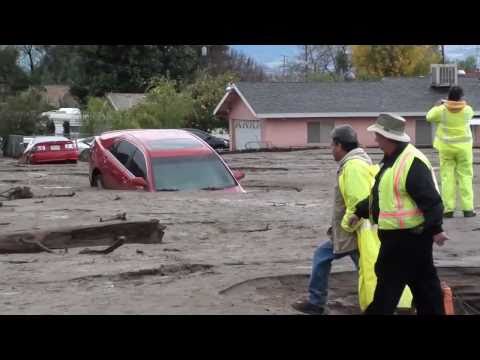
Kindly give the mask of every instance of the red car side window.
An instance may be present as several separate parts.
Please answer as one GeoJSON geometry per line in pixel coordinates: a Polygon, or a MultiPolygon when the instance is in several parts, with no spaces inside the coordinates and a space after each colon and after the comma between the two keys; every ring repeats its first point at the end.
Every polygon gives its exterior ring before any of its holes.
{"type": "Polygon", "coordinates": [[[120,141],[119,143],[115,144],[112,148],[111,152],[119,161],[121,163],[125,166],[126,166],[128,161],[134,153],[136,149],[135,146],[126,141],[120,141]]]}
{"type": "Polygon", "coordinates": [[[145,180],[147,175],[146,162],[143,153],[139,150],[137,149],[134,154],[132,158],[127,165],[127,168],[134,176],[139,177],[143,177],[145,180]]]}

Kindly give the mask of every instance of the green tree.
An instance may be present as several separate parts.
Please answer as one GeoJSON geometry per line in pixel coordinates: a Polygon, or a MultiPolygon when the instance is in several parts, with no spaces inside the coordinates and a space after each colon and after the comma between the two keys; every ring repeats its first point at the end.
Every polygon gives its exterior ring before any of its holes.
{"type": "Polygon", "coordinates": [[[18,64],[20,52],[13,46],[7,46],[0,49],[0,87],[2,87],[2,95],[4,96],[13,95],[19,91],[27,89],[29,85],[29,80],[27,75],[18,64]]]}
{"type": "Polygon", "coordinates": [[[459,69],[462,69],[468,72],[475,71],[477,68],[477,64],[476,57],[474,56],[468,56],[467,58],[458,62],[458,65],[459,69]]]}
{"type": "Polygon", "coordinates": [[[81,56],[79,50],[79,46],[71,45],[44,45],[42,49],[42,56],[38,63],[35,71],[35,75],[41,84],[63,84],[72,85],[80,83],[84,77],[83,68],[81,65],[81,56]]]}
{"type": "Polygon", "coordinates": [[[217,128],[225,128],[229,126],[222,120],[214,116],[213,112],[219,101],[225,95],[225,90],[229,83],[237,81],[240,75],[232,73],[226,73],[216,76],[212,76],[205,72],[199,73],[195,82],[187,86],[185,90],[189,95],[193,101],[193,112],[188,116],[185,127],[201,129],[207,131],[217,128]]]}
{"type": "Polygon", "coordinates": [[[81,133],[88,136],[93,135],[98,135],[105,131],[113,129],[113,119],[116,115],[115,114],[115,110],[113,109],[105,98],[90,97],[87,101],[87,105],[83,113],[82,125],[81,129],[81,133]]]}
{"type": "MultiPolygon", "coordinates": [[[[107,92],[125,92],[142,93],[146,91],[152,78],[161,76],[174,80],[179,84],[188,84],[195,81],[196,73],[201,70],[215,76],[228,72],[232,72],[238,75],[241,80],[252,81],[262,81],[268,78],[263,68],[250,58],[223,45],[207,45],[207,56],[201,56],[202,46],[196,45],[80,45],[45,45],[40,48],[43,56],[39,63],[35,65],[35,76],[41,84],[63,84],[70,85],[72,94],[80,98],[83,105],[87,104],[89,97],[101,97],[107,92]]],[[[25,51],[32,50],[26,47],[25,51]]]]}
{"type": "Polygon", "coordinates": [[[177,81],[162,77],[152,80],[150,89],[148,90],[146,101],[138,104],[129,111],[129,115],[136,121],[141,128],[179,128],[184,126],[187,118],[193,111],[193,101],[191,97],[187,92],[179,91],[179,85],[177,81]]]}
{"type": "Polygon", "coordinates": [[[43,82],[63,83],[72,85],[75,93],[85,104],[89,96],[102,96],[107,92],[144,92],[149,85],[150,79],[156,76],[165,76],[180,81],[191,81],[199,65],[199,54],[195,47],[186,45],[169,46],[157,45],[70,45],[66,46],[51,46],[46,48],[45,55],[40,67],[43,82]]]}
{"type": "Polygon", "coordinates": [[[0,136],[4,137],[10,134],[27,135],[47,133],[47,127],[48,118],[40,116],[42,113],[53,109],[46,102],[38,89],[32,88],[17,95],[8,97],[6,101],[0,105],[0,136]]]}

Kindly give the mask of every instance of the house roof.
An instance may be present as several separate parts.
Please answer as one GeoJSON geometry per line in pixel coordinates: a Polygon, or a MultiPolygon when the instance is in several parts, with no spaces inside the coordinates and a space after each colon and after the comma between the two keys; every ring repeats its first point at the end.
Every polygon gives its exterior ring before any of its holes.
{"type": "Polygon", "coordinates": [[[146,94],[130,93],[108,93],[106,96],[109,101],[115,110],[126,110],[136,105],[141,102],[146,98],[146,94]]]}
{"type": "MultiPolygon", "coordinates": [[[[436,101],[447,96],[448,89],[443,88],[439,89],[430,87],[430,76],[413,78],[386,78],[376,81],[326,82],[293,83],[279,82],[275,83],[261,82],[256,83],[246,82],[236,83],[233,88],[252,111],[258,118],[275,117],[374,116],[381,112],[394,112],[406,116],[423,116],[436,101]]],[[[475,109],[480,110],[480,83],[479,79],[459,78],[459,85],[463,87],[466,101],[475,109]]],[[[226,95],[216,108],[215,113],[219,111],[227,97],[226,95]]]]}
{"type": "Polygon", "coordinates": [[[65,97],[65,96],[70,95],[70,86],[66,85],[45,85],[46,99],[47,103],[55,107],[59,107],[62,106],[62,102],[65,97]]]}

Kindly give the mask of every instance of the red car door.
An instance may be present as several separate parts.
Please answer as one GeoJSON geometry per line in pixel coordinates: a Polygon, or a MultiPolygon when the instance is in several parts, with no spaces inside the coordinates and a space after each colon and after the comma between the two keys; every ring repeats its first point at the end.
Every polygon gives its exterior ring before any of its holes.
{"type": "Polygon", "coordinates": [[[111,180],[111,189],[130,189],[129,180],[133,177],[130,173],[127,168],[127,164],[128,164],[136,149],[134,145],[125,140],[121,140],[115,144],[111,152],[115,159],[112,159],[111,164],[109,167],[109,176],[111,180]]]}
{"type": "Polygon", "coordinates": [[[113,169],[117,166],[116,163],[118,162],[112,153],[110,152],[114,149],[110,150],[101,146],[94,146],[93,151],[93,155],[94,161],[101,174],[103,186],[108,189],[112,189],[116,188],[116,182],[113,169]]]}
{"type": "Polygon", "coordinates": [[[102,179],[105,187],[111,189],[126,189],[128,182],[128,172],[124,164],[126,164],[133,153],[135,149],[131,144],[124,140],[116,141],[109,149],[104,149],[99,159],[98,159],[100,171],[102,175],[102,179]]]}

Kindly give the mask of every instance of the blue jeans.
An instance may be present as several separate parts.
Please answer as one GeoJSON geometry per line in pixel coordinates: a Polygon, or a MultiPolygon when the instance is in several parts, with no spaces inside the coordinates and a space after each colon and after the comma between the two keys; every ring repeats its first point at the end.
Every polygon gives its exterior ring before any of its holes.
{"type": "Polygon", "coordinates": [[[325,306],[327,302],[328,290],[328,282],[331,269],[331,263],[333,260],[342,258],[349,255],[358,271],[359,254],[358,250],[339,254],[334,254],[332,241],[328,240],[317,248],[314,254],[312,267],[312,271],[309,284],[309,303],[319,306],[325,306]]]}

